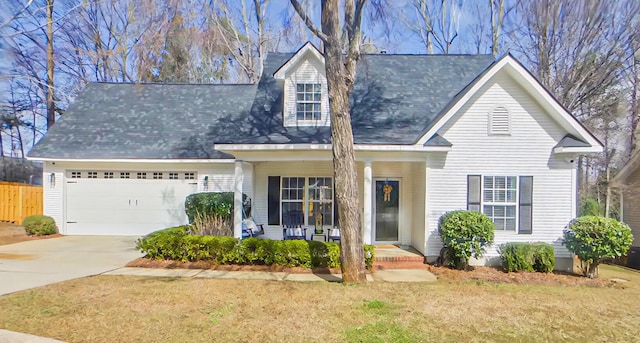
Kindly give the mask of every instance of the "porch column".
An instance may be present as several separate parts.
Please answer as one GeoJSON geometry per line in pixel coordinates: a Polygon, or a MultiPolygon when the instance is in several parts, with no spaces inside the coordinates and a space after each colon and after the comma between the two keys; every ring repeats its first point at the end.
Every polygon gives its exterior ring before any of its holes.
{"type": "Polygon", "coordinates": [[[243,202],[242,200],[244,175],[243,172],[243,162],[236,159],[235,164],[234,193],[234,225],[233,227],[234,237],[238,238],[242,238],[242,211],[243,202]]]}
{"type": "Polygon", "coordinates": [[[365,162],[364,171],[364,184],[363,197],[364,201],[363,222],[363,239],[365,244],[372,244],[372,162],[365,162]]]}

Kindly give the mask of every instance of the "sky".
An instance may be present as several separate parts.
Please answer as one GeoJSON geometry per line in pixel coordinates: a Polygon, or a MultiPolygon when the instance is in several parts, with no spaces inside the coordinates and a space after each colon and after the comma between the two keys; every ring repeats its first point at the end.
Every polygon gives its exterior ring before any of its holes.
{"type": "MultiPolygon", "coordinates": [[[[404,22],[411,22],[415,15],[411,8],[410,0],[385,0],[394,5],[386,9],[386,20],[371,20],[369,14],[365,14],[363,21],[363,32],[366,38],[370,38],[379,49],[391,53],[415,54],[427,52],[419,37],[405,27],[404,22]]],[[[458,26],[460,38],[452,45],[452,53],[466,52],[467,46],[461,44],[462,37],[467,36],[468,23],[478,20],[469,8],[480,3],[485,4],[487,0],[452,0],[447,2],[459,10],[460,23],[458,26]]],[[[267,14],[268,20],[277,26],[297,16],[288,0],[270,0],[267,14]]],[[[8,91],[7,82],[3,82],[3,72],[6,72],[11,62],[11,57],[0,47],[0,94],[6,95],[8,91]]],[[[11,7],[19,2],[25,3],[29,0],[0,0],[0,23],[4,23],[8,19],[11,7]]],[[[309,0],[307,9],[316,25],[320,26],[320,1],[314,0],[309,0]]],[[[60,4],[61,8],[78,4],[85,0],[57,0],[55,5],[60,4]]],[[[280,45],[279,50],[283,52],[297,51],[300,43],[280,45]]],[[[319,46],[319,40],[312,35],[310,31],[304,28],[305,40],[310,40],[319,46]]],[[[372,11],[374,2],[384,0],[370,0],[367,9],[372,11]]],[[[39,1],[35,1],[34,6],[40,6],[39,1]]],[[[2,32],[0,28],[0,38],[2,38],[2,32]]],[[[39,127],[44,125],[40,122],[39,127]]],[[[252,2],[247,0],[247,4],[252,2]]]]}

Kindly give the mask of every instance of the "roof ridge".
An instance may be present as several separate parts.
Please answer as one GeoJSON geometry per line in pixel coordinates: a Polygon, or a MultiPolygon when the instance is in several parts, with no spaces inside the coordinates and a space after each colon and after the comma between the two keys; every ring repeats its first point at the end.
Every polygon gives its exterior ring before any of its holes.
{"type": "Polygon", "coordinates": [[[105,84],[124,85],[147,86],[163,86],[167,85],[178,86],[252,86],[257,85],[254,83],[218,83],[214,84],[210,83],[174,83],[152,82],[143,82],[139,83],[129,82],[104,81],[91,81],[87,84],[105,84]]]}

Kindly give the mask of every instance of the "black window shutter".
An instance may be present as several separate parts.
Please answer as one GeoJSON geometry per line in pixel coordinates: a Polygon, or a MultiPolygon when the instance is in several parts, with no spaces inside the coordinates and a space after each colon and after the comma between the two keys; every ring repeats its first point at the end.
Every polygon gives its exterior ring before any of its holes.
{"type": "Polygon", "coordinates": [[[281,179],[280,176],[269,176],[268,179],[268,225],[280,225],[280,183],[281,179]]]}
{"type": "Polygon", "coordinates": [[[480,204],[481,204],[481,175],[467,175],[467,210],[472,211],[481,212],[480,204]]]}
{"type": "Polygon", "coordinates": [[[519,197],[519,226],[518,234],[532,234],[532,196],[533,180],[533,176],[520,176],[519,197]]]}

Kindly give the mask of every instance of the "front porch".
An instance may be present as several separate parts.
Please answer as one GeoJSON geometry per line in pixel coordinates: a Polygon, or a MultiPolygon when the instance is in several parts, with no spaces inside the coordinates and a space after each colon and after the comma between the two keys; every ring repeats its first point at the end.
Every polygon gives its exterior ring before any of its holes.
{"type": "MultiPolygon", "coordinates": [[[[321,218],[320,227],[325,233],[332,228],[339,227],[333,189],[333,163],[328,157],[323,160],[236,161],[235,166],[235,195],[236,209],[241,208],[243,193],[252,199],[251,215],[256,223],[264,225],[265,232],[264,237],[271,239],[283,239],[283,227],[292,225],[306,228],[306,239],[323,239],[318,236],[312,236],[317,227],[318,213],[321,218]]],[[[423,253],[425,248],[426,159],[423,155],[421,159],[414,157],[406,161],[357,161],[358,192],[361,211],[363,239],[365,244],[382,245],[394,244],[413,247],[418,253],[423,253]]],[[[243,215],[241,211],[235,210],[235,234],[240,237],[243,215]]]]}

